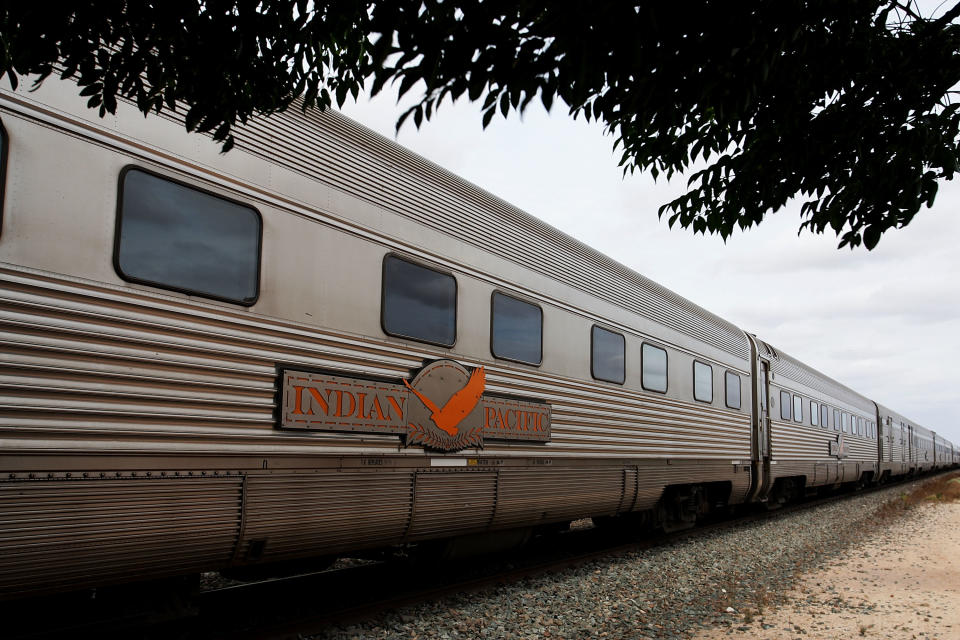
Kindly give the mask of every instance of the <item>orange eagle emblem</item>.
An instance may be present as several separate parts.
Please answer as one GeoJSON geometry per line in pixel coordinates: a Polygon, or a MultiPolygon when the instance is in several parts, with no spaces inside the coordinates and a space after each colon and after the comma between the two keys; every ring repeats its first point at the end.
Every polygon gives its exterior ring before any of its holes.
{"type": "Polygon", "coordinates": [[[485,371],[482,366],[473,371],[466,385],[452,396],[443,407],[438,407],[435,403],[404,380],[404,384],[416,395],[431,412],[431,418],[438,428],[451,436],[456,436],[459,430],[458,426],[463,419],[472,412],[479,402],[485,389],[485,371]]]}

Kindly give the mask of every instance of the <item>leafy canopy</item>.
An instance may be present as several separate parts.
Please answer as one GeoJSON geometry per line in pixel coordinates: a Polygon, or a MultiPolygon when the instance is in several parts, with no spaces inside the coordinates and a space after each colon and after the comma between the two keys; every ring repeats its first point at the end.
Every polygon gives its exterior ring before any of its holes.
{"type": "Polygon", "coordinates": [[[932,206],[940,179],[952,179],[958,168],[960,113],[952,98],[960,77],[960,1],[936,17],[922,16],[912,1],[868,0],[716,0],[697,3],[600,0],[551,3],[510,0],[467,2],[431,0],[332,1],[282,0],[100,0],[95,3],[10,2],[0,9],[0,71],[15,88],[20,74],[38,74],[38,83],[55,71],[77,79],[81,92],[100,113],[115,112],[118,97],[130,98],[145,113],[187,105],[186,128],[210,133],[228,149],[234,144],[230,128],[254,115],[282,111],[301,97],[303,109],[341,104],[369,83],[375,95],[388,83],[399,83],[400,96],[415,89],[420,99],[401,116],[398,127],[410,117],[418,127],[448,98],[482,101],[484,127],[499,112],[522,111],[536,98],[547,108],[561,100],[573,115],[601,121],[614,136],[624,171],[649,171],[656,177],[694,169],[685,194],[659,208],[671,224],[728,237],[736,227],[749,228],[796,196],[803,197],[801,229],[836,231],[842,245],[874,247],[887,229],[906,226],[923,205],[932,206]]]}

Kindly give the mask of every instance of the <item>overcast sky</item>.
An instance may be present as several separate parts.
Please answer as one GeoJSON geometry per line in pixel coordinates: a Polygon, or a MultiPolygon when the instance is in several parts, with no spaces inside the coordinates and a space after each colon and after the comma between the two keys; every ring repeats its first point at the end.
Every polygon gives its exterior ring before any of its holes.
{"type": "Polygon", "coordinates": [[[670,229],[656,216],[658,207],[682,192],[686,177],[655,183],[649,175],[622,176],[609,138],[599,125],[573,120],[556,105],[550,114],[533,102],[524,117],[496,118],[484,132],[479,107],[466,101],[447,103],[418,132],[410,121],[396,137],[393,127],[401,110],[386,93],[371,101],[363,95],[342,112],[588,244],[856,390],[960,444],[960,410],[957,403],[960,320],[960,252],[955,247],[960,234],[960,183],[942,183],[934,208],[922,210],[907,228],[886,233],[875,251],[839,249],[835,235],[800,234],[799,201],[765,219],[759,227],[735,234],[725,245],[719,237],[696,235],[680,228],[670,229]]]}

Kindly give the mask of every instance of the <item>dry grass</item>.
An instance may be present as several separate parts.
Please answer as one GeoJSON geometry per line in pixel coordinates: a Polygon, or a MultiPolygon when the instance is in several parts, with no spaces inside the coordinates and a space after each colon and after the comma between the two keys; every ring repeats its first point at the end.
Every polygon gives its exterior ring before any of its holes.
{"type": "Polygon", "coordinates": [[[953,472],[932,478],[918,485],[911,490],[902,492],[896,497],[882,504],[877,511],[877,520],[887,520],[895,518],[913,508],[919,504],[933,502],[953,502],[960,499],[960,472],[953,472]]]}

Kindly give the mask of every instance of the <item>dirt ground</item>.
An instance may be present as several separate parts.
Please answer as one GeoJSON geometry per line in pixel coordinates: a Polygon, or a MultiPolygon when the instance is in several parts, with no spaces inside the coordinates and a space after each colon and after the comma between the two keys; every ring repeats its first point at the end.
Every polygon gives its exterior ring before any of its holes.
{"type": "MultiPolygon", "coordinates": [[[[784,639],[883,638],[901,640],[960,640],[960,502],[922,504],[890,525],[883,525],[881,534],[872,536],[868,544],[848,550],[846,558],[837,558],[832,565],[802,577],[796,589],[788,594],[785,605],[764,610],[753,608],[729,613],[733,626],[708,630],[696,636],[696,640],[716,640],[734,638],[784,639]]],[[[837,535],[858,535],[857,531],[843,531],[837,535]]]]}

